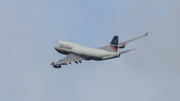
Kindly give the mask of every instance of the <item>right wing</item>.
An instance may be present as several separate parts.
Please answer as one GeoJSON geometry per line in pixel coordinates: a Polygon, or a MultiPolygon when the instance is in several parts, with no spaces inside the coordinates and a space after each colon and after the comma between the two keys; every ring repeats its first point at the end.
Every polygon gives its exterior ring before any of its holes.
{"type": "Polygon", "coordinates": [[[73,60],[75,63],[81,62],[80,63],[82,62],[80,61],[85,59],[77,55],[73,54],[69,54],[68,56],[63,59],[58,61],[59,62],[54,63],[54,62],[50,65],[54,65],[52,66],[56,68],[61,68],[61,65],[67,65],[69,63],[70,65],[73,60]]]}
{"type": "MultiPolygon", "coordinates": [[[[129,40],[118,43],[118,48],[124,47],[126,44],[141,38],[147,36],[149,34],[147,33],[144,35],[139,37],[129,40]]],[[[105,47],[99,47],[98,49],[106,50],[108,46],[103,46],[105,47]]]]}

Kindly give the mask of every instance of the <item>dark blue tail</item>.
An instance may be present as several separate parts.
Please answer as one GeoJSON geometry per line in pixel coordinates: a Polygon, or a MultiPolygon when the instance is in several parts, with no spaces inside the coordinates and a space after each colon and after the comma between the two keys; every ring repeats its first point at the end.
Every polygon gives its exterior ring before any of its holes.
{"type": "Polygon", "coordinates": [[[107,51],[112,52],[117,52],[118,50],[118,36],[114,36],[114,37],[111,42],[107,49],[107,51]]]}

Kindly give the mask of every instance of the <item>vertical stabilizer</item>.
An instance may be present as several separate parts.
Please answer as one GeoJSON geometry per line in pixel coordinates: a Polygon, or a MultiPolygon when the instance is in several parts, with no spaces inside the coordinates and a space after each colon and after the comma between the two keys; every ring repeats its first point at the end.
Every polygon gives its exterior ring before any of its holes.
{"type": "Polygon", "coordinates": [[[118,50],[118,36],[114,36],[114,37],[111,42],[107,49],[106,50],[110,52],[117,52],[118,50]]]}

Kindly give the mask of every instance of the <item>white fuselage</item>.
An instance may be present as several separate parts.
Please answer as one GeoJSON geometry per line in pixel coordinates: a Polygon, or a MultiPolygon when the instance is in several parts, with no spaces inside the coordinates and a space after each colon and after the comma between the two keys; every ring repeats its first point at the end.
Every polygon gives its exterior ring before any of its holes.
{"type": "Polygon", "coordinates": [[[61,41],[59,41],[55,46],[54,48],[60,53],[62,54],[66,54],[67,55],[71,53],[74,54],[78,55],[86,59],[87,60],[105,60],[107,59],[119,57],[119,53],[117,52],[109,52],[105,50],[98,49],[87,47],[85,47],[81,45],[69,42],[61,41]]]}

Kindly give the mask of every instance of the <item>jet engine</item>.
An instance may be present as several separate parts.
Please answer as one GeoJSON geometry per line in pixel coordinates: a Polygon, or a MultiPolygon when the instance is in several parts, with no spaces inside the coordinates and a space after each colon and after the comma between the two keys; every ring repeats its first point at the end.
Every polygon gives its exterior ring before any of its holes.
{"type": "Polygon", "coordinates": [[[61,65],[59,64],[57,65],[53,63],[55,62],[53,62],[49,65],[53,65],[54,68],[61,68],[61,65]]]}
{"type": "Polygon", "coordinates": [[[125,48],[125,46],[120,46],[122,47],[118,47],[121,48],[125,48]]]}
{"type": "Polygon", "coordinates": [[[54,68],[61,68],[61,65],[53,65],[54,68]]]}

